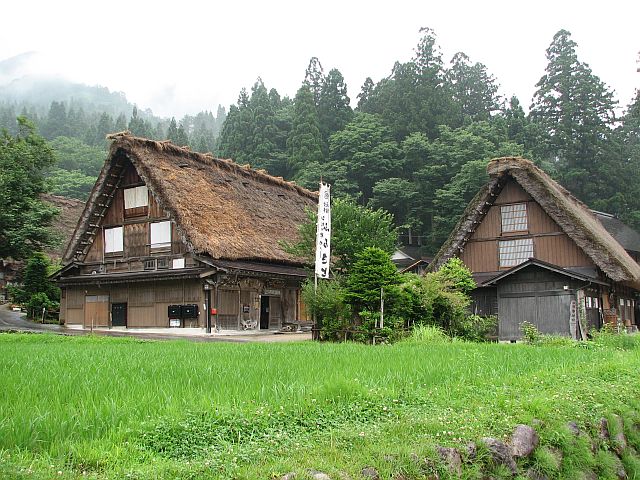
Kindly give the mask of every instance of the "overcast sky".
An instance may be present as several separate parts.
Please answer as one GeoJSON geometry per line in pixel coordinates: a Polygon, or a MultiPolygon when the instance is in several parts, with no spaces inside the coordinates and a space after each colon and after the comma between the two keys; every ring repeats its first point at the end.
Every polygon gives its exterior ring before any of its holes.
{"type": "Polygon", "coordinates": [[[485,64],[501,85],[501,94],[508,96],[515,94],[526,108],[530,103],[535,84],[545,71],[545,51],[558,29],[568,29],[579,46],[578,54],[609,87],[615,90],[622,107],[628,104],[640,82],[637,60],[640,49],[640,2],[631,0],[587,1],[542,0],[530,1],[378,1],[320,0],[315,2],[274,0],[268,1],[229,0],[224,2],[180,0],[147,2],[111,0],[107,2],[61,0],[33,2],[21,1],[3,2],[0,35],[0,60],[33,50],[39,53],[30,70],[37,73],[58,74],[75,81],[106,86],[112,90],[125,92],[129,100],[162,116],[176,116],[235,103],[241,87],[250,87],[260,75],[268,88],[276,88],[281,95],[294,96],[303,79],[309,58],[317,55],[326,71],[337,67],[345,77],[353,103],[367,75],[376,81],[388,75],[395,60],[408,61],[419,39],[419,27],[434,28],[447,61],[459,50],[485,64]]]}

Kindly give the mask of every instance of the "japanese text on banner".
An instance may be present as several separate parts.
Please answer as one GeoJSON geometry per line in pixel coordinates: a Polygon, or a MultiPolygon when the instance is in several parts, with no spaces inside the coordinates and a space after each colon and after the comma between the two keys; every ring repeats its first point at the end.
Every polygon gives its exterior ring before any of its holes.
{"type": "Polygon", "coordinates": [[[330,202],[330,185],[321,183],[320,188],[317,223],[316,253],[315,270],[316,275],[320,278],[329,278],[330,256],[331,223],[330,202]]]}

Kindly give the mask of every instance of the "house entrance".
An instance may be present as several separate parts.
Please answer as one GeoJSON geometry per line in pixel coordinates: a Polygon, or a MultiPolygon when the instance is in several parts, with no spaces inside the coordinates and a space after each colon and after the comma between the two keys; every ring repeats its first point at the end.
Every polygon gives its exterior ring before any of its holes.
{"type": "Polygon", "coordinates": [[[109,326],[109,295],[85,295],[84,328],[105,327],[109,326]]]}
{"type": "Polygon", "coordinates": [[[114,303],[111,308],[111,312],[112,326],[115,327],[127,327],[127,303],[114,303]]]}
{"type": "Polygon", "coordinates": [[[270,297],[265,295],[261,295],[260,322],[260,329],[269,329],[269,315],[270,297]]]}

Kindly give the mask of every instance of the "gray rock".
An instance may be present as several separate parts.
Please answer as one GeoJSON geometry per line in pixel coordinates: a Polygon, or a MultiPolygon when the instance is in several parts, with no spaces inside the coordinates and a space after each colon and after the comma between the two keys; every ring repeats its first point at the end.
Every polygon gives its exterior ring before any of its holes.
{"type": "Polygon", "coordinates": [[[309,470],[308,472],[312,479],[317,480],[331,480],[331,478],[325,473],[315,470],[309,470]]]}
{"type": "Polygon", "coordinates": [[[380,478],[378,471],[374,468],[372,467],[364,467],[361,473],[363,477],[368,479],[375,480],[379,480],[380,478]]]}
{"type": "Polygon", "coordinates": [[[576,436],[579,436],[581,432],[580,433],[580,429],[576,422],[572,421],[571,421],[567,423],[567,426],[568,430],[576,436]]]}
{"type": "Polygon", "coordinates": [[[497,439],[490,437],[483,437],[481,440],[487,447],[495,463],[503,465],[508,468],[514,476],[517,472],[517,466],[511,452],[511,450],[507,444],[497,439]]]}
{"type": "Polygon", "coordinates": [[[622,418],[618,415],[614,415],[614,419],[616,426],[615,431],[617,431],[613,439],[613,448],[618,455],[622,455],[622,454],[627,447],[627,441],[626,437],[624,433],[624,426],[622,418]]]}
{"type": "Polygon", "coordinates": [[[536,431],[530,426],[521,424],[516,426],[512,434],[510,443],[511,449],[511,454],[515,457],[523,458],[531,455],[539,443],[539,437],[536,431]]]}
{"type": "Polygon", "coordinates": [[[459,477],[462,473],[462,459],[460,453],[456,448],[446,447],[442,447],[438,446],[437,451],[439,455],[442,460],[447,466],[449,472],[459,477]]]}
{"type": "Polygon", "coordinates": [[[601,418],[598,425],[598,436],[600,440],[607,442],[610,440],[610,435],[608,422],[606,418],[601,418]]]}
{"type": "Polygon", "coordinates": [[[615,470],[616,475],[619,480],[627,480],[628,476],[624,467],[624,466],[619,458],[615,457],[616,461],[616,465],[615,470]]]}
{"type": "Polygon", "coordinates": [[[549,480],[549,478],[545,475],[532,468],[529,468],[526,474],[526,478],[532,480],[549,480]]]}
{"type": "Polygon", "coordinates": [[[476,459],[477,453],[477,445],[473,442],[469,442],[466,447],[466,461],[470,463],[474,461],[476,459]]]}
{"type": "Polygon", "coordinates": [[[281,476],[279,480],[291,480],[295,479],[297,475],[296,474],[295,472],[291,472],[281,476]]]}

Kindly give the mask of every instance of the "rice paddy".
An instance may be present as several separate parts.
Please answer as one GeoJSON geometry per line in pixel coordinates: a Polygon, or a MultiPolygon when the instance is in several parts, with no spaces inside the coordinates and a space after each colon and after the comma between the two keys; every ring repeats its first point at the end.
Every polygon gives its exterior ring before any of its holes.
{"type": "MultiPolygon", "coordinates": [[[[418,455],[430,456],[436,445],[461,447],[483,436],[505,437],[516,424],[542,420],[542,441],[561,444],[562,426],[571,419],[586,429],[604,415],[615,413],[632,417],[640,408],[640,344],[637,338],[585,344],[540,346],[429,341],[377,346],[311,343],[243,344],[136,341],[132,339],[16,334],[0,334],[0,478],[277,478],[287,473],[318,469],[336,478],[345,473],[357,479],[363,467],[374,464],[383,478],[392,478],[398,471],[412,478],[411,458],[418,455]]],[[[564,478],[560,465],[556,467],[556,478],[564,478]]]]}

